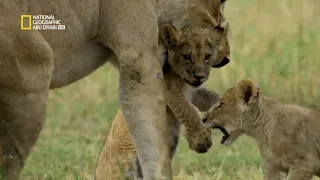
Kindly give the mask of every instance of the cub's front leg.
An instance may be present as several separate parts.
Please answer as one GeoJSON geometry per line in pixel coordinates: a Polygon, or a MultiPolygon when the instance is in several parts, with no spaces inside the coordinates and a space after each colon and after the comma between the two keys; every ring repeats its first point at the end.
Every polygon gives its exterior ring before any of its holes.
{"type": "Polygon", "coordinates": [[[259,146],[260,153],[263,159],[263,163],[262,167],[264,175],[264,180],[282,180],[282,178],[280,172],[279,166],[275,165],[276,156],[274,155],[272,150],[271,150],[266,146],[264,144],[260,143],[259,146]]]}
{"type": "Polygon", "coordinates": [[[171,89],[167,89],[166,96],[166,101],[167,105],[178,120],[185,126],[186,130],[186,138],[189,144],[189,148],[194,150],[199,153],[205,153],[211,147],[212,143],[211,134],[211,130],[203,125],[201,115],[197,107],[196,107],[188,100],[187,100],[182,91],[180,87],[175,89],[173,88],[171,89]]]}

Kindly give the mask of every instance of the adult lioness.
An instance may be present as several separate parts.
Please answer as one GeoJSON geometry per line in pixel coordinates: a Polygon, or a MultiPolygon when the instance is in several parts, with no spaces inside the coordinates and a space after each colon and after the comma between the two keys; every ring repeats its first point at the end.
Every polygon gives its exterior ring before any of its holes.
{"type": "Polygon", "coordinates": [[[180,21],[185,12],[198,5],[203,5],[214,18],[218,19],[219,13],[220,0],[85,0],[57,0],[53,1],[31,0],[26,1],[16,0],[1,0],[0,5],[0,68],[0,156],[1,168],[4,173],[3,178],[13,180],[18,178],[25,161],[37,139],[42,127],[46,115],[46,106],[49,89],[65,86],[84,77],[115,56],[119,63],[120,83],[120,100],[132,139],[136,147],[145,179],[154,179],[157,168],[159,167],[160,173],[171,178],[170,170],[166,175],[161,169],[166,166],[161,159],[168,159],[168,148],[165,136],[166,132],[166,125],[164,88],[161,67],[156,53],[158,45],[158,25],[163,23],[180,21]],[[18,21],[21,14],[51,14],[60,19],[66,24],[66,31],[21,31],[18,21]]]}
{"type": "MultiPolygon", "coordinates": [[[[227,34],[227,22],[221,22],[220,29],[211,29],[209,25],[207,28],[199,27],[194,25],[186,26],[180,31],[169,25],[164,25],[160,32],[168,50],[168,62],[164,68],[164,77],[166,88],[167,117],[169,128],[168,136],[170,148],[170,157],[172,158],[174,154],[179,140],[180,124],[186,126],[187,138],[190,148],[197,141],[202,142],[203,147],[198,152],[206,152],[211,145],[211,136],[210,129],[206,128],[202,125],[201,118],[199,114],[198,108],[203,111],[207,111],[218,99],[218,94],[203,88],[199,88],[208,78],[214,59],[220,59],[229,56],[230,50],[228,42],[226,38],[227,34]],[[191,73],[195,73],[198,78],[190,76],[191,73]]],[[[126,126],[125,120],[120,110],[119,110],[111,126],[105,143],[99,158],[96,170],[96,180],[119,179],[122,170],[124,175],[132,179],[138,177],[142,178],[140,165],[132,142],[126,126]]],[[[211,20],[215,23],[211,17],[206,18],[211,20]]]]}
{"type": "Polygon", "coordinates": [[[205,116],[204,122],[212,127],[218,127],[225,131],[222,143],[230,145],[243,133],[248,134],[259,142],[259,148],[264,161],[265,180],[281,180],[280,172],[288,173],[287,180],[311,180],[314,174],[320,176],[320,120],[320,112],[313,109],[304,108],[297,105],[288,104],[284,104],[274,99],[262,95],[255,83],[251,80],[241,80],[236,87],[228,90],[217,105],[212,107],[205,116]]]}

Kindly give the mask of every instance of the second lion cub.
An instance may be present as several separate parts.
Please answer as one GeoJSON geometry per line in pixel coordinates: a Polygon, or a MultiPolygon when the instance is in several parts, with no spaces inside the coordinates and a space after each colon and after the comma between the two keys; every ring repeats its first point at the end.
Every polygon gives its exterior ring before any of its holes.
{"type": "Polygon", "coordinates": [[[265,180],[281,180],[280,172],[287,172],[287,180],[311,180],[314,175],[320,176],[320,113],[312,109],[304,108],[297,105],[284,104],[274,99],[264,96],[260,93],[259,89],[252,80],[242,80],[234,87],[230,89],[224,94],[219,103],[210,109],[205,116],[204,122],[213,128],[218,128],[224,132],[222,140],[222,144],[230,145],[243,133],[247,134],[255,139],[259,142],[259,149],[264,161],[264,166],[265,180]]]}

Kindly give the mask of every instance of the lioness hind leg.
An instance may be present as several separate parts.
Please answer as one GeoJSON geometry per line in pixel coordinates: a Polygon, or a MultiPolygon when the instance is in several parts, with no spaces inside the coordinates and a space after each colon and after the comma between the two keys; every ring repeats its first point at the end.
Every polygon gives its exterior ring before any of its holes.
{"type": "Polygon", "coordinates": [[[112,1],[114,0],[101,1],[100,7],[101,11],[100,33],[99,36],[106,45],[111,48],[119,60],[120,82],[120,101],[122,110],[128,126],[129,133],[136,149],[138,158],[141,165],[144,179],[151,180],[156,179],[157,173],[159,172],[168,179],[172,179],[171,170],[168,163],[170,163],[169,150],[167,140],[167,126],[164,93],[164,81],[160,61],[157,56],[158,40],[158,30],[157,17],[152,2],[148,0],[132,1],[122,0],[112,1]]]}
{"type": "MultiPolygon", "coordinates": [[[[167,162],[167,165],[170,165],[170,170],[171,168],[171,163],[177,148],[179,141],[180,126],[181,126],[180,122],[177,120],[169,108],[167,106],[167,110],[168,130],[168,140],[170,152],[170,162],[167,162]]],[[[130,159],[130,163],[129,164],[128,169],[125,173],[126,177],[126,179],[130,180],[134,179],[134,180],[143,178],[143,176],[140,163],[138,157],[135,155],[134,157],[130,159]]],[[[125,124],[121,127],[122,128],[124,128],[125,124]]],[[[119,130],[120,127],[118,127],[119,130]]],[[[130,151],[131,153],[133,152],[131,151],[130,151]]]]}
{"type": "Polygon", "coordinates": [[[136,156],[132,158],[130,163],[129,164],[128,168],[125,172],[125,176],[126,180],[142,180],[143,178],[143,176],[141,166],[139,162],[139,160],[137,156],[136,156]]]}
{"type": "Polygon", "coordinates": [[[171,180],[171,175],[170,160],[168,142],[168,132],[167,128],[164,95],[164,87],[162,79],[162,74],[160,66],[155,66],[151,65],[152,58],[156,60],[157,56],[152,56],[151,52],[147,53],[141,52],[142,53],[132,52],[131,57],[127,56],[122,56],[122,61],[128,61],[126,62],[120,62],[120,97],[121,107],[127,123],[129,132],[136,149],[139,161],[141,165],[144,179],[154,179],[158,169],[161,174],[171,180]],[[132,62],[136,62],[138,64],[130,63],[132,62]]]}

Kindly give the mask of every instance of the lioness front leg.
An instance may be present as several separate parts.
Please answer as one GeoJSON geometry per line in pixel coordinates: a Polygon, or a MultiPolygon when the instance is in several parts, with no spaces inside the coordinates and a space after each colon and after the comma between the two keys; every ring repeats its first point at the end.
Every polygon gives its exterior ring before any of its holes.
{"type": "Polygon", "coordinates": [[[200,111],[205,112],[203,111],[208,111],[219,99],[219,94],[217,94],[217,93],[207,89],[208,88],[200,88],[192,93],[192,98],[191,100],[192,104],[196,106],[200,111]]]}
{"type": "Polygon", "coordinates": [[[42,126],[45,119],[45,113],[47,98],[47,90],[38,93],[36,92],[9,92],[12,90],[1,88],[0,90],[1,98],[0,102],[1,104],[0,108],[1,122],[0,128],[1,134],[0,148],[1,152],[1,170],[3,174],[0,175],[3,179],[14,180],[18,180],[20,172],[24,165],[25,161],[36,141],[42,129],[42,126]]]}
{"type": "Polygon", "coordinates": [[[99,31],[104,43],[114,51],[119,61],[120,83],[120,101],[122,110],[127,123],[128,129],[134,145],[136,149],[138,158],[142,169],[143,178],[148,180],[156,178],[156,173],[159,173],[168,179],[172,179],[168,144],[168,136],[164,92],[164,83],[162,69],[157,56],[158,40],[158,27],[156,14],[152,5],[152,1],[146,0],[135,1],[119,0],[107,0],[101,2],[101,27],[99,31]]]}
{"type": "Polygon", "coordinates": [[[32,32],[17,34],[14,37],[0,36],[0,47],[7,47],[5,48],[0,48],[0,70],[0,134],[0,179],[11,180],[18,180],[20,172],[24,165],[27,158],[39,136],[45,119],[47,99],[50,80],[53,68],[53,54],[48,44],[43,39],[37,31],[32,32]],[[16,46],[13,42],[18,43],[20,46],[16,46]],[[16,48],[19,47],[19,52],[16,48]],[[6,57],[2,55],[7,54],[6,57]]]}
{"type": "Polygon", "coordinates": [[[190,148],[194,150],[199,153],[203,153],[208,151],[207,150],[212,146],[211,131],[209,128],[205,127],[201,120],[202,119],[200,113],[196,107],[192,105],[192,103],[187,100],[181,91],[177,90],[169,89],[166,93],[166,100],[167,104],[171,110],[178,120],[182,122],[186,129],[187,137],[186,137],[190,148]]]}

